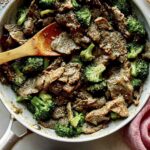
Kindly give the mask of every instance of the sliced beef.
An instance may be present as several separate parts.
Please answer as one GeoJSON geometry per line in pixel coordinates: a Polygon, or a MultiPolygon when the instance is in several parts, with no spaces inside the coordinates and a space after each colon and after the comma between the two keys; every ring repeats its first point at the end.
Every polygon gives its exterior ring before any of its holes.
{"type": "Polygon", "coordinates": [[[15,24],[8,24],[4,25],[4,27],[9,33],[12,39],[14,40],[21,45],[25,43],[27,41],[24,36],[24,33],[23,33],[21,28],[15,24]]]}
{"type": "Polygon", "coordinates": [[[73,32],[71,35],[71,36],[75,43],[83,47],[87,47],[91,42],[91,39],[86,35],[80,31],[76,31],[78,32],[73,32]]]}
{"type": "Polygon", "coordinates": [[[46,128],[54,129],[56,124],[57,124],[58,121],[56,120],[50,119],[49,121],[45,122],[40,121],[39,124],[46,128]]]}
{"type": "Polygon", "coordinates": [[[95,23],[92,23],[89,28],[87,34],[93,41],[99,43],[100,39],[100,33],[98,27],[95,23]]]}
{"type": "Polygon", "coordinates": [[[117,96],[122,95],[127,102],[130,103],[132,102],[133,96],[133,87],[130,81],[131,80],[130,77],[131,79],[130,75],[131,77],[130,72],[130,68],[128,69],[122,69],[119,71],[114,72],[108,80],[107,85],[108,85],[108,89],[110,92],[112,99],[116,98],[117,96]]]}
{"type": "Polygon", "coordinates": [[[6,76],[8,81],[11,82],[13,82],[15,77],[15,72],[14,71],[9,64],[4,64],[2,65],[1,66],[0,71],[6,76]]]}
{"type": "Polygon", "coordinates": [[[71,38],[66,32],[64,32],[62,33],[52,41],[51,46],[51,47],[53,50],[62,54],[66,54],[68,55],[72,53],[74,51],[79,49],[79,45],[78,47],[73,40],[71,38]]]}
{"type": "Polygon", "coordinates": [[[40,19],[40,11],[38,7],[37,2],[36,0],[32,0],[31,4],[30,4],[28,13],[28,17],[31,17],[34,21],[38,21],[36,20],[40,19]]]}
{"type": "Polygon", "coordinates": [[[76,83],[80,80],[81,76],[81,71],[80,73],[81,69],[81,65],[77,63],[70,63],[66,65],[65,70],[62,76],[61,77],[60,79],[59,77],[59,81],[63,82],[67,84],[73,85],[78,84],[76,83]]]}
{"type": "Polygon", "coordinates": [[[63,95],[59,95],[55,97],[55,101],[56,105],[61,106],[63,106],[67,104],[70,100],[65,94],[65,96],[63,95]]]}
{"type": "Polygon", "coordinates": [[[58,95],[61,93],[66,94],[64,95],[70,94],[75,90],[77,89],[80,84],[81,72],[80,73],[81,69],[81,65],[77,63],[70,63],[65,66],[65,69],[63,73],[59,79],[55,82],[49,86],[49,90],[55,94],[58,95]]]}
{"type": "Polygon", "coordinates": [[[127,29],[126,23],[126,19],[123,13],[121,13],[121,12],[117,7],[113,7],[112,6],[111,11],[114,17],[113,19],[117,20],[115,22],[119,31],[121,32],[124,37],[129,38],[130,36],[130,34],[127,29]]]}
{"type": "Polygon", "coordinates": [[[35,78],[27,80],[23,86],[18,90],[18,94],[23,97],[25,97],[31,94],[37,93],[42,90],[47,90],[49,85],[55,81],[59,78],[60,78],[63,73],[65,70],[65,68],[63,67],[61,67],[61,61],[60,59],[56,59],[47,69],[43,71],[43,73],[35,78]]]}
{"type": "Polygon", "coordinates": [[[54,119],[58,119],[63,118],[66,116],[66,110],[65,106],[60,106],[62,107],[56,107],[54,111],[53,112],[52,116],[54,119]]]}
{"type": "Polygon", "coordinates": [[[123,97],[121,96],[111,101],[106,103],[106,105],[99,109],[91,111],[91,112],[86,115],[85,119],[86,121],[95,125],[97,125],[102,122],[107,120],[108,118],[106,116],[108,113],[112,111],[116,113],[122,117],[128,117],[128,110],[123,97]]]}
{"type": "Polygon", "coordinates": [[[112,30],[113,28],[112,27],[106,18],[103,17],[99,17],[94,20],[94,21],[100,30],[112,30]]]}
{"type": "Polygon", "coordinates": [[[94,126],[87,123],[85,123],[82,128],[83,133],[87,134],[91,134],[96,132],[106,127],[106,125],[105,124],[101,124],[97,126],[94,126]]]}
{"type": "Polygon", "coordinates": [[[73,32],[79,30],[81,26],[76,17],[75,13],[72,11],[69,12],[65,14],[57,14],[55,18],[57,22],[58,23],[63,26],[66,27],[68,27],[66,28],[73,32]]]}
{"type": "Polygon", "coordinates": [[[89,110],[96,109],[100,108],[105,105],[106,101],[106,99],[104,98],[93,98],[89,93],[85,92],[80,92],[77,97],[76,101],[74,103],[73,108],[78,111],[82,111],[81,112],[89,110]]]}
{"type": "Polygon", "coordinates": [[[33,19],[29,17],[24,23],[24,27],[23,31],[26,36],[32,36],[34,33],[35,29],[34,20],[33,19]]]}
{"type": "Polygon", "coordinates": [[[119,60],[122,62],[124,62],[126,59],[127,50],[126,47],[126,42],[122,35],[118,32],[101,31],[101,35],[100,36],[101,40],[100,41],[100,45],[99,45],[101,49],[105,52],[105,54],[109,56],[109,59],[114,60],[118,59],[119,60]],[[123,58],[120,56],[124,56],[123,58]]]}
{"type": "Polygon", "coordinates": [[[73,9],[72,1],[71,0],[67,0],[62,2],[60,1],[56,1],[56,4],[55,5],[58,11],[61,12],[62,12],[73,9]]]}

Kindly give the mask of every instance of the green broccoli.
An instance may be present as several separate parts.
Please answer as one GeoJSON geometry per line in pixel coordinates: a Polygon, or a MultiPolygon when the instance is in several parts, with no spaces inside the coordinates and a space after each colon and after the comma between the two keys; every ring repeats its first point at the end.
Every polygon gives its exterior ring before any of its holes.
{"type": "Polygon", "coordinates": [[[71,137],[69,138],[78,136],[82,133],[82,129],[80,128],[75,128],[68,124],[69,125],[63,125],[59,123],[55,125],[55,130],[56,134],[62,137],[71,137]]]}
{"type": "Polygon", "coordinates": [[[17,102],[18,102],[31,101],[32,97],[33,96],[28,95],[30,96],[24,97],[18,96],[17,98],[17,102]]]}
{"type": "Polygon", "coordinates": [[[28,13],[28,9],[26,8],[22,8],[20,9],[19,10],[17,16],[17,25],[22,25],[25,21],[28,13]]]}
{"type": "Polygon", "coordinates": [[[75,112],[75,116],[70,120],[70,124],[75,128],[78,126],[82,126],[84,122],[84,115],[81,113],[75,112]]]}
{"type": "Polygon", "coordinates": [[[113,112],[110,113],[110,118],[113,120],[117,120],[121,118],[117,113],[113,112]]]}
{"type": "Polygon", "coordinates": [[[134,43],[130,43],[130,45],[129,43],[127,47],[128,49],[128,54],[127,54],[129,59],[134,59],[135,58],[143,51],[144,47],[143,45],[139,45],[134,43]]]}
{"type": "Polygon", "coordinates": [[[20,86],[26,81],[26,77],[25,76],[22,72],[21,70],[22,70],[21,66],[22,67],[20,62],[16,62],[18,61],[15,62],[11,65],[15,73],[15,74],[12,81],[15,85],[20,86]]]}
{"type": "Polygon", "coordinates": [[[132,85],[134,89],[138,89],[141,85],[142,84],[142,80],[140,79],[133,78],[131,81],[132,85]]]}
{"type": "Polygon", "coordinates": [[[41,18],[42,17],[43,17],[49,14],[54,13],[54,10],[51,9],[48,9],[40,11],[41,18]]]}
{"type": "Polygon", "coordinates": [[[89,9],[85,7],[81,8],[80,10],[76,11],[76,14],[77,18],[81,24],[86,25],[84,26],[89,26],[91,21],[91,13],[89,9]]]}
{"type": "Polygon", "coordinates": [[[41,57],[29,57],[25,60],[25,64],[23,68],[23,72],[26,73],[34,73],[40,71],[42,71],[44,68],[44,59],[41,57]]]}
{"type": "Polygon", "coordinates": [[[91,44],[90,44],[88,48],[84,50],[80,53],[81,60],[85,62],[91,61],[96,57],[92,55],[92,52],[95,46],[93,43],[91,44]]]}
{"type": "Polygon", "coordinates": [[[114,3],[115,7],[116,5],[117,7],[120,11],[126,15],[130,15],[131,13],[131,8],[130,4],[128,0],[115,0],[114,3]]]}
{"type": "Polygon", "coordinates": [[[56,0],[39,0],[39,6],[41,6],[43,8],[48,8],[54,5],[55,5],[56,0]]]}
{"type": "Polygon", "coordinates": [[[45,69],[49,66],[50,62],[50,60],[49,59],[45,57],[44,60],[44,69],[45,69]]]}
{"type": "Polygon", "coordinates": [[[33,97],[31,101],[31,103],[34,107],[35,109],[34,118],[39,121],[39,120],[44,121],[48,120],[49,118],[50,120],[50,114],[54,108],[54,103],[52,99],[52,96],[48,94],[42,93],[37,96],[39,97],[35,96],[33,97]]]}
{"type": "Polygon", "coordinates": [[[104,93],[105,93],[105,92],[107,88],[107,84],[105,80],[104,80],[99,83],[94,84],[90,85],[87,89],[87,91],[94,95],[100,95],[104,93]]]}
{"type": "Polygon", "coordinates": [[[102,74],[106,69],[106,67],[102,64],[98,65],[97,66],[95,65],[88,66],[85,68],[85,72],[84,73],[87,80],[87,81],[97,83],[103,80],[102,75],[102,74]]]}
{"type": "Polygon", "coordinates": [[[146,32],[143,25],[138,21],[139,20],[133,17],[134,16],[129,16],[127,20],[127,27],[129,32],[135,35],[137,34],[138,35],[143,37],[144,35],[145,37],[146,32]]]}
{"type": "Polygon", "coordinates": [[[144,60],[140,59],[139,59],[135,60],[135,61],[131,63],[131,75],[136,78],[143,79],[144,79],[148,76],[149,70],[149,63],[144,60]]]}
{"type": "Polygon", "coordinates": [[[74,8],[77,9],[80,7],[80,3],[79,5],[78,2],[75,0],[73,0],[71,1],[74,8]]]}
{"type": "Polygon", "coordinates": [[[77,63],[82,65],[82,62],[79,56],[73,56],[71,60],[72,63],[77,63]]]}

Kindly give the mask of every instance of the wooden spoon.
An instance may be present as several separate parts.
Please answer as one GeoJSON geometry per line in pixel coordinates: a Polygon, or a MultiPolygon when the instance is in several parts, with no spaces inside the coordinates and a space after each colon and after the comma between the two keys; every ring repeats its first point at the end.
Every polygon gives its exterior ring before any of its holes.
{"type": "Polygon", "coordinates": [[[59,35],[62,32],[60,28],[57,23],[53,22],[55,23],[50,24],[40,31],[34,36],[24,44],[19,47],[16,48],[5,52],[0,53],[0,64],[2,64],[16,59],[28,56],[59,56],[60,54],[56,52],[52,51],[50,45],[53,39],[59,35]]]}

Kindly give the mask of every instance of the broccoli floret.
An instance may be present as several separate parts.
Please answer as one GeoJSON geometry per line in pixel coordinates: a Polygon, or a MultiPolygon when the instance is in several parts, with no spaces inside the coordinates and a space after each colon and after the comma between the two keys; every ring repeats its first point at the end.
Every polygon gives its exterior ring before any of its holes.
{"type": "Polygon", "coordinates": [[[42,17],[43,17],[49,14],[54,13],[54,10],[51,9],[48,9],[40,11],[41,18],[42,17]]]}
{"type": "Polygon", "coordinates": [[[80,128],[74,128],[70,125],[63,125],[59,123],[57,125],[56,123],[55,130],[56,134],[62,137],[71,137],[69,138],[78,136],[82,133],[82,129],[80,128]]]}
{"type": "Polygon", "coordinates": [[[117,7],[120,11],[126,15],[130,15],[131,13],[131,8],[128,0],[116,0],[114,3],[115,7],[116,5],[117,7]]]}
{"type": "Polygon", "coordinates": [[[94,95],[99,95],[103,93],[105,93],[105,92],[107,88],[107,84],[105,80],[103,81],[102,81],[99,83],[94,84],[89,86],[87,89],[87,91],[94,95]]]}
{"type": "Polygon", "coordinates": [[[27,8],[23,8],[19,9],[18,13],[17,17],[18,15],[17,20],[17,25],[22,25],[25,21],[27,16],[28,10],[27,8]]]}
{"type": "Polygon", "coordinates": [[[41,93],[38,97],[36,96],[33,97],[31,101],[31,103],[34,107],[35,109],[34,118],[39,121],[40,120],[45,121],[49,119],[50,119],[50,114],[54,108],[54,102],[52,100],[52,96],[48,94],[41,93]]]}
{"type": "Polygon", "coordinates": [[[133,78],[131,82],[134,89],[138,89],[141,85],[142,84],[142,80],[140,79],[133,78]]]}
{"type": "Polygon", "coordinates": [[[145,37],[146,32],[143,25],[135,18],[133,16],[129,16],[131,17],[128,17],[127,22],[127,27],[129,32],[136,35],[136,34],[143,37],[144,35],[145,37]]]}
{"type": "Polygon", "coordinates": [[[28,57],[25,62],[25,64],[23,68],[23,72],[26,73],[32,73],[40,71],[44,69],[44,59],[41,57],[28,57]]]}
{"type": "Polygon", "coordinates": [[[23,84],[25,82],[26,78],[22,72],[21,69],[22,67],[20,62],[14,62],[12,65],[12,67],[15,72],[15,73],[14,77],[12,81],[15,85],[19,86],[23,84]]]}
{"type": "Polygon", "coordinates": [[[134,59],[135,58],[143,51],[144,47],[143,45],[139,45],[134,43],[130,43],[130,45],[129,43],[127,47],[128,49],[128,58],[130,59],[134,59]]]}
{"type": "Polygon", "coordinates": [[[131,73],[133,77],[141,79],[145,79],[148,75],[149,71],[149,63],[144,60],[140,59],[139,59],[135,60],[135,61],[131,63],[131,73]]]}
{"type": "Polygon", "coordinates": [[[82,62],[79,56],[73,56],[71,60],[72,63],[77,63],[82,65],[82,62]]]}
{"type": "Polygon", "coordinates": [[[120,119],[120,117],[117,113],[113,112],[110,113],[110,117],[113,121],[114,120],[120,119]]]}
{"type": "Polygon", "coordinates": [[[103,80],[102,75],[103,72],[105,71],[106,67],[102,64],[98,65],[97,66],[95,65],[87,66],[85,69],[85,73],[84,71],[85,75],[85,76],[87,80],[87,81],[97,83],[103,80]]]}
{"type": "Polygon", "coordinates": [[[73,0],[71,1],[74,8],[77,9],[80,7],[80,3],[79,5],[78,2],[75,0],[73,0]]]}
{"type": "Polygon", "coordinates": [[[80,53],[81,60],[85,62],[91,61],[96,57],[92,55],[92,52],[95,46],[93,43],[91,44],[90,44],[88,48],[84,50],[80,53]]]}
{"type": "Polygon", "coordinates": [[[45,69],[49,66],[50,62],[50,60],[49,59],[45,57],[44,60],[44,69],[45,69]]]}
{"type": "Polygon", "coordinates": [[[89,9],[85,7],[81,8],[80,10],[76,11],[76,14],[77,18],[81,24],[86,25],[84,26],[89,26],[91,21],[91,13],[89,9]]]}
{"type": "Polygon", "coordinates": [[[57,0],[39,0],[39,5],[43,8],[48,8],[54,5],[56,1],[57,0]]]}
{"type": "Polygon", "coordinates": [[[24,97],[18,96],[17,98],[17,102],[20,102],[31,101],[32,97],[33,96],[28,95],[30,96],[24,97]]]}
{"type": "Polygon", "coordinates": [[[81,113],[75,112],[75,116],[70,120],[70,124],[75,128],[78,126],[82,126],[84,122],[84,115],[81,113]]]}

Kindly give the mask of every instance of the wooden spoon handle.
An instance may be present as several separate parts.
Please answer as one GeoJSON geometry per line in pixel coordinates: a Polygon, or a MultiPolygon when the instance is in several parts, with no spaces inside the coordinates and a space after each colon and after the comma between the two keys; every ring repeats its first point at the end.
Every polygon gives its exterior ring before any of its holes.
{"type": "Polygon", "coordinates": [[[33,49],[32,42],[30,39],[28,42],[21,46],[17,48],[4,52],[0,53],[0,65],[7,62],[20,58],[28,56],[35,56],[37,54],[35,49],[33,49]]]}

